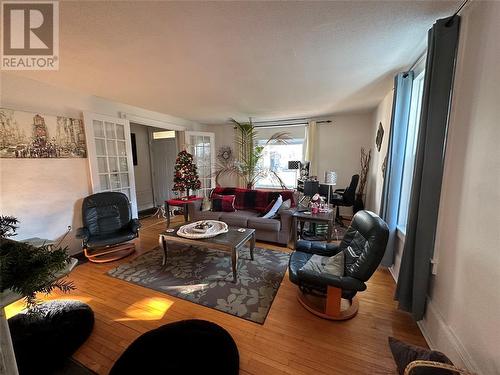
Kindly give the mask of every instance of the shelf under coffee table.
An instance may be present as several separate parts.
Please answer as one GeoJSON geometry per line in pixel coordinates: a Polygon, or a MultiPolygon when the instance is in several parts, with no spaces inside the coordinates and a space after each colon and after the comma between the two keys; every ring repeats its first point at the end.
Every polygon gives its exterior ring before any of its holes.
{"type": "Polygon", "coordinates": [[[233,277],[233,282],[237,282],[237,267],[239,251],[249,240],[250,242],[250,252],[251,260],[253,260],[253,253],[255,246],[256,238],[254,229],[246,228],[244,232],[238,231],[238,228],[230,227],[227,233],[223,233],[211,238],[197,239],[189,239],[177,235],[177,230],[183,225],[179,225],[173,228],[174,232],[162,232],[159,236],[159,241],[160,245],[163,250],[163,258],[162,265],[165,266],[168,258],[168,246],[169,242],[173,242],[195,246],[202,248],[210,248],[230,252],[231,256],[233,277]]]}

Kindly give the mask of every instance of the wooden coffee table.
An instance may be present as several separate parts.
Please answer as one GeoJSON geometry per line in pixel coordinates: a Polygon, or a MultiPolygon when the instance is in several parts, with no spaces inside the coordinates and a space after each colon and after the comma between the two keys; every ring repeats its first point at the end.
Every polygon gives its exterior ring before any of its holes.
{"type": "Polygon", "coordinates": [[[171,242],[186,244],[203,248],[212,248],[230,252],[231,256],[233,277],[233,282],[237,282],[237,266],[239,251],[246,242],[250,241],[250,252],[251,260],[254,259],[253,255],[256,239],[254,229],[246,228],[244,232],[237,231],[239,228],[229,227],[229,231],[211,238],[199,239],[189,239],[177,235],[177,230],[183,225],[179,225],[173,228],[173,232],[163,231],[159,236],[159,242],[164,252],[162,264],[164,266],[166,265],[168,254],[168,244],[171,242]]]}

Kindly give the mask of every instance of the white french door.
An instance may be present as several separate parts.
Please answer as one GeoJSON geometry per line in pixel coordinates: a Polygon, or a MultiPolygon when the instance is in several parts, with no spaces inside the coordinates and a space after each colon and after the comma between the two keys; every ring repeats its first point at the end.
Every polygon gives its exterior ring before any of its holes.
{"type": "Polygon", "coordinates": [[[132,216],[137,218],[137,205],[134,174],[132,158],[132,150],[130,136],[130,126],[128,120],[92,113],[84,113],[84,120],[93,193],[109,191],[118,191],[126,194],[131,202],[132,216]]]}
{"type": "Polygon", "coordinates": [[[201,195],[207,197],[212,189],[215,187],[215,178],[213,173],[215,166],[215,133],[209,132],[185,131],[185,138],[186,150],[193,155],[193,158],[196,165],[201,183],[201,188],[198,195],[201,195]]]}

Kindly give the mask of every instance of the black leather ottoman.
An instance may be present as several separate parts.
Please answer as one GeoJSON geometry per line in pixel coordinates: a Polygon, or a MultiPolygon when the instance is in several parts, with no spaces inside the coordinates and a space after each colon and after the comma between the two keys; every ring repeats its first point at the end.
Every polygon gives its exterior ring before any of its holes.
{"type": "Polygon", "coordinates": [[[65,363],[66,359],[74,353],[86,340],[92,331],[94,323],[94,313],[88,305],[79,301],[67,300],[59,300],[44,303],[40,305],[38,314],[30,314],[26,312],[22,312],[10,318],[8,322],[17,363],[20,375],[33,374],[41,375],[50,373],[65,363]]]}
{"type": "Polygon", "coordinates": [[[214,323],[202,320],[184,320],[159,327],[142,335],[129,346],[117,361],[111,370],[109,375],[139,374],[190,375],[210,374],[227,375],[237,375],[239,371],[239,353],[236,345],[230,334],[226,330],[214,323]]]}

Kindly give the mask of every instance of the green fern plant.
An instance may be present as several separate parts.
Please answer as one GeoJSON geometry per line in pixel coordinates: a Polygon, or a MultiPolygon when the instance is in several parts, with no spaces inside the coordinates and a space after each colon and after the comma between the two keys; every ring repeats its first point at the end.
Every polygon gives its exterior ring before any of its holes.
{"type": "Polygon", "coordinates": [[[8,238],[15,235],[18,221],[16,218],[8,216],[0,216],[0,292],[10,289],[14,292],[24,296],[28,309],[35,310],[38,303],[36,296],[37,293],[50,294],[54,289],[58,289],[65,293],[75,289],[75,287],[72,282],[64,279],[58,279],[57,274],[67,266],[70,259],[66,248],[59,247],[54,249],[51,246],[45,245],[38,247],[25,243],[12,240],[8,238]]]}

